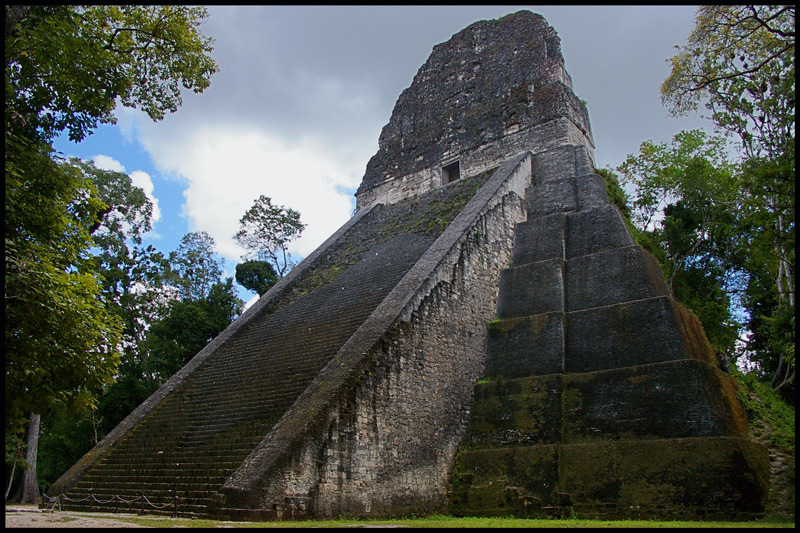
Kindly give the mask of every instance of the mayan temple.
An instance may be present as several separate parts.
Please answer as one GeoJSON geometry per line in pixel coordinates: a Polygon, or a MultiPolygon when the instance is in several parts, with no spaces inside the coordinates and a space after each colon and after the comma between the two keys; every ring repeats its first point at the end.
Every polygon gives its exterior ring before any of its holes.
{"type": "Polygon", "coordinates": [[[746,418],[736,399],[734,379],[722,371],[697,319],[673,300],[655,258],[636,245],[594,168],[594,144],[586,108],[573,92],[556,32],[540,15],[522,11],[497,20],[476,22],[436,47],[397,102],[357,192],[357,210],[353,217],[131,414],[52,486],[49,496],[61,496],[63,507],[109,511],[94,502],[115,500],[119,510],[139,511],[142,494],[163,512],[235,519],[404,516],[436,512],[466,515],[617,517],[751,517],[763,512],[769,468],[766,450],[749,440],[746,418]]]}

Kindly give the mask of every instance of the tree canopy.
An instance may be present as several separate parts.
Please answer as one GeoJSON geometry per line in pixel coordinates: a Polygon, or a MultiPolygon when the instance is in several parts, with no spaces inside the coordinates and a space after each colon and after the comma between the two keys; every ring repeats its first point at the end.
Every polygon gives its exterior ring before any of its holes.
{"type": "Polygon", "coordinates": [[[142,109],[154,120],[161,120],[167,112],[175,112],[182,102],[181,88],[202,92],[208,85],[218,66],[210,56],[213,40],[199,34],[198,25],[207,16],[204,8],[173,5],[161,6],[132,5],[128,6],[101,5],[89,6],[59,5],[37,5],[33,6],[6,6],[6,130],[30,136],[37,135],[48,141],[65,130],[71,140],[80,141],[100,124],[115,122],[113,111],[118,102],[123,106],[142,109]]]}
{"type": "Polygon", "coordinates": [[[257,293],[260,296],[267,292],[279,279],[273,265],[266,261],[249,260],[236,265],[235,279],[241,285],[247,289],[257,293]]]}
{"type": "Polygon", "coordinates": [[[156,121],[181,105],[181,90],[204,91],[217,67],[210,55],[212,40],[199,33],[199,25],[206,16],[205,9],[180,6],[99,6],[37,5],[5,7],[5,178],[6,430],[20,431],[28,413],[40,413],[59,406],[93,407],[93,397],[113,379],[123,344],[124,318],[113,309],[118,297],[130,287],[131,257],[121,240],[138,236],[149,225],[148,202],[118,176],[108,176],[89,166],[55,156],[51,140],[65,132],[73,141],[80,141],[101,123],[113,123],[116,104],[141,109],[156,121]]]}
{"type": "Polygon", "coordinates": [[[76,167],[55,159],[44,147],[19,141],[26,146],[6,154],[5,287],[5,382],[7,427],[19,431],[28,412],[42,413],[52,403],[83,408],[93,405],[91,397],[111,380],[118,361],[121,324],[108,310],[102,297],[100,284],[89,254],[92,243],[90,231],[106,206],[94,197],[94,188],[76,167]]]}
{"type": "MultiPolygon", "coordinates": [[[[738,269],[744,273],[744,283],[737,296],[744,314],[744,325],[747,332],[746,351],[758,372],[789,398],[793,398],[794,376],[794,335],[795,119],[795,6],[713,5],[699,7],[695,25],[686,43],[671,60],[671,72],[661,87],[662,101],[675,115],[696,111],[703,104],[716,128],[737,142],[739,158],[735,170],[736,209],[728,214],[737,225],[730,235],[742,242],[738,269]]],[[[688,223],[699,214],[678,204],[671,206],[665,224],[688,223]]],[[[724,205],[727,200],[717,190],[707,190],[708,201],[724,205]]],[[[707,183],[714,183],[717,165],[698,175],[707,183]]]]}
{"type": "Polygon", "coordinates": [[[176,275],[174,281],[178,288],[183,299],[202,299],[207,297],[213,285],[218,282],[222,274],[223,264],[222,260],[216,256],[214,239],[205,231],[191,232],[183,236],[177,249],[170,254],[169,260],[176,275]]]}
{"type": "Polygon", "coordinates": [[[241,218],[239,231],[234,235],[234,239],[246,249],[255,254],[257,260],[267,261],[273,266],[279,277],[283,277],[293,266],[291,255],[288,251],[288,244],[293,240],[299,237],[306,226],[300,220],[300,213],[292,209],[274,205],[269,197],[261,195],[241,218]]]}
{"type": "Polygon", "coordinates": [[[718,127],[739,137],[745,154],[749,157],[760,156],[775,158],[793,156],[795,101],[795,6],[712,5],[699,7],[695,26],[686,45],[678,48],[678,54],[671,59],[671,72],[661,87],[662,100],[676,115],[696,110],[702,102],[711,113],[710,118],[718,127]]]}
{"type": "Polygon", "coordinates": [[[744,263],[749,240],[743,230],[742,208],[744,196],[735,166],[728,161],[723,138],[710,137],[700,130],[679,132],[670,143],[655,144],[649,141],[641,144],[639,154],[630,156],[618,167],[624,183],[632,186],[631,215],[640,239],[644,236],[659,249],[657,253],[669,286],[674,295],[698,315],[711,342],[725,358],[732,359],[740,325],[731,315],[732,295],[737,303],[743,285],[744,263]]]}

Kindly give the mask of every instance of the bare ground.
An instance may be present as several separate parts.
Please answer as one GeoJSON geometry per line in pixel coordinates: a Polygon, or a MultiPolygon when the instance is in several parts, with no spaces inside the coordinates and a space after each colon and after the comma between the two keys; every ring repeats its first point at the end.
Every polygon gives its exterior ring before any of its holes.
{"type": "Polygon", "coordinates": [[[5,528],[12,528],[126,528],[146,527],[115,519],[126,515],[119,515],[96,513],[91,514],[65,511],[42,511],[31,505],[5,506],[5,528]]]}

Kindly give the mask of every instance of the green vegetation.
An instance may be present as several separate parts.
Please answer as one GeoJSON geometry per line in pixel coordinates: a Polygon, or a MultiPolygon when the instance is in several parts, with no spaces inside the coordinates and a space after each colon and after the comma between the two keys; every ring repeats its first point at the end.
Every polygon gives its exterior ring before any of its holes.
{"type": "Polygon", "coordinates": [[[267,292],[278,280],[278,276],[273,266],[267,261],[249,260],[236,265],[236,271],[235,276],[237,283],[249,290],[255,292],[260,296],[267,292]]]}
{"type": "Polygon", "coordinates": [[[306,225],[300,222],[300,213],[292,209],[273,205],[270,197],[261,195],[241,218],[239,222],[240,228],[233,237],[237,242],[255,256],[256,260],[266,262],[272,267],[278,278],[282,278],[294,265],[288,250],[288,244],[301,235],[306,225]]]}
{"type": "Polygon", "coordinates": [[[435,515],[425,518],[407,518],[388,520],[371,520],[349,519],[260,522],[254,523],[162,518],[118,518],[122,521],[148,527],[189,527],[198,528],[221,527],[256,528],[326,528],[386,526],[416,528],[720,528],[781,527],[794,528],[794,523],[778,517],[771,517],[763,520],[740,522],[702,521],[670,521],[624,520],[604,521],[573,518],[567,519],[523,519],[499,517],[455,517],[440,515],[435,515]]]}
{"type": "Polygon", "coordinates": [[[738,396],[747,413],[755,437],[773,446],[781,448],[793,456],[795,452],[795,409],[789,405],[768,385],[758,380],[755,374],[744,374],[738,371],[732,371],[742,385],[738,392],[738,396]]]}
{"type": "Polygon", "coordinates": [[[770,452],[772,466],[770,480],[770,491],[767,504],[767,512],[793,517],[795,512],[796,475],[795,468],[795,413],[794,406],[789,405],[770,385],[759,380],[756,373],[744,374],[738,371],[733,371],[733,375],[737,378],[739,385],[737,395],[746,412],[753,437],[767,447],[770,452]]]}
{"type": "Polygon", "coordinates": [[[747,316],[743,325],[751,332],[746,339],[748,358],[761,380],[767,380],[787,400],[794,404],[795,351],[794,346],[794,300],[795,104],[795,6],[712,5],[699,7],[695,26],[686,43],[671,60],[672,71],[661,87],[662,100],[676,116],[695,111],[702,103],[716,127],[738,141],[737,147],[739,158],[732,183],[735,201],[728,206],[721,205],[722,211],[728,211],[732,230],[729,235],[742,241],[742,251],[718,263],[723,270],[744,273],[737,293],[747,316]]]}
{"type": "Polygon", "coordinates": [[[155,121],[180,105],[180,86],[202,92],[217,67],[209,55],[211,41],[200,36],[198,28],[206,10],[179,6],[6,6],[5,148],[6,154],[5,206],[6,314],[6,431],[20,432],[28,413],[43,413],[54,405],[79,409],[92,408],[94,394],[111,380],[121,357],[118,348],[122,327],[104,303],[108,300],[101,293],[101,275],[90,256],[94,232],[113,210],[100,195],[88,169],[54,156],[51,141],[65,131],[72,140],[80,141],[99,124],[114,122],[113,110],[117,100],[127,107],[142,107],[155,121]]]}
{"type": "MultiPolygon", "coordinates": [[[[21,500],[38,500],[36,460],[40,418],[42,432],[50,436],[38,467],[55,475],[55,450],[73,450],[86,444],[76,435],[88,420],[88,433],[95,442],[103,434],[96,408],[107,400],[116,380],[141,394],[143,353],[137,347],[175,292],[167,290],[170,281],[180,290],[193,286],[178,265],[172,265],[151,247],[141,246],[141,235],[149,231],[152,208],[143,191],[133,186],[127,174],[99,170],[89,163],[57,157],[51,143],[62,134],[79,143],[100,124],[115,123],[115,105],[141,109],[156,121],[179,108],[183,89],[203,92],[218,67],[210,56],[212,41],[198,32],[207,10],[180,6],[128,6],[6,5],[5,60],[5,393],[6,465],[24,471],[21,500]],[[19,459],[17,436],[26,431],[26,459],[19,459]]],[[[7,487],[7,495],[14,481],[11,475],[7,487]]],[[[210,284],[199,288],[207,294],[210,284]]]]}

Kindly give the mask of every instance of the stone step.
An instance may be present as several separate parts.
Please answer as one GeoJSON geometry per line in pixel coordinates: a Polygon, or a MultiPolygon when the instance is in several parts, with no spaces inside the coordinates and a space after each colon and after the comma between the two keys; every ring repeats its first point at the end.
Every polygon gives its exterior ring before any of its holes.
{"type": "Polygon", "coordinates": [[[488,378],[512,378],[560,373],[564,371],[564,313],[554,312],[521,317],[494,320],[488,324],[488,334],[486,350],[487,356],[484,376],[488,378]]]}
{"type": "Polygon", "coordinates": [[[596,174],[592,173],[582,176],[542,182],[534,185],[526,191],[526,207],[529,219],[555,214],[581,211],[609,205],[608,199],[603,178],[596,174]]]}
{"type": "MultiPolygon", "coordinates": [[[[116,442],[103,459],[86,472],[74,490],[111,490],[122,487],[137,495],[142,488],[153,491],[154,497],[169,498],[173,486],[181,493],[189,491],[207,491],[209,498],[259,444],[286,411],[436,238],[429,228],[417,228],[419,213],[406,207],[382,206],[364,217],[317,265],[296,279],[280,301],[243,328],[205,361],[123,438],[116,442]],[[337,274],[317,283],[312,279],[334,266],[346,266],[337,274]],[[359,250],[360,260],[352,264],[353,250],[359,250]],[[331,264],[346,256],[348,266],[331,264]]],[[[437,194],[435,205],[448,205],[447,199],[461,186],[454,185],[447,194],[437,194]]]]}
{"type": "Polygon", "coordinates": [[[534,153],[531,161],[532,181],[537,184],[549,181],[561,181],[565,179],[586,175],[594,172],[594,167],[587,149],[581,145],[566,144],[546,150],[534,153]]]}
{"type": "Polygon", "coordinates": [[[659,264],[653,256],[637,245],[612,249],[570,259],[565,262],[565,310],[568,312],[663,296],[670,296],[670,292],[665,282],[659,264]]]}
{"type": "Polygon", "coordinates": [[[707,341],[699,320],[670,297],[657,297],[566,313],[565,318],[565,372],[578,373],[617,368],[667,361],[686,359],[696,359],[715,366],[717,362],[716,356],[707,341]]]}
{"type": "Polygon", "coordinates": [[[745,439],[725,437],[696,437],[676,439],[625,440],[579,444],[539,445],[461,451],[455,468],[450,513],[462,516],[482,516],[495,509],[497,514],[521,517],[545,516],[553,506],[563,506],[592,512],[592,507],[602,517],[605,505],[628,507],[651,516],[667,516],[670,511],[689,512],[727,511],[731,503],[736,502],[740,511],[758,512],[759,500],[767,490],[768,456],[763,448],[745,439]]]}
{"type": "Polygon", "coordinates": [[[501,272],[497,308],[497,317],[502,318],[508,318],[554,312],[564,312],[564,278],[563,274],[564,262],[560,259],[550,259],[507,269],[501,272]]]}
{"type": "Polygon", "coordinates": [[[475,387],[467,443],[473,448],[565,443],[572,444],[625,439],[654,439],[698,437],[734,437],[747,430],[745,412],[723,396],[708,399],[707,390],[722,390],[729,396],[735,395],[735,385],[731,377],[717,368],[696,360],[676,361],[576,374],[558,374],[481,382],[475,387]]]}

